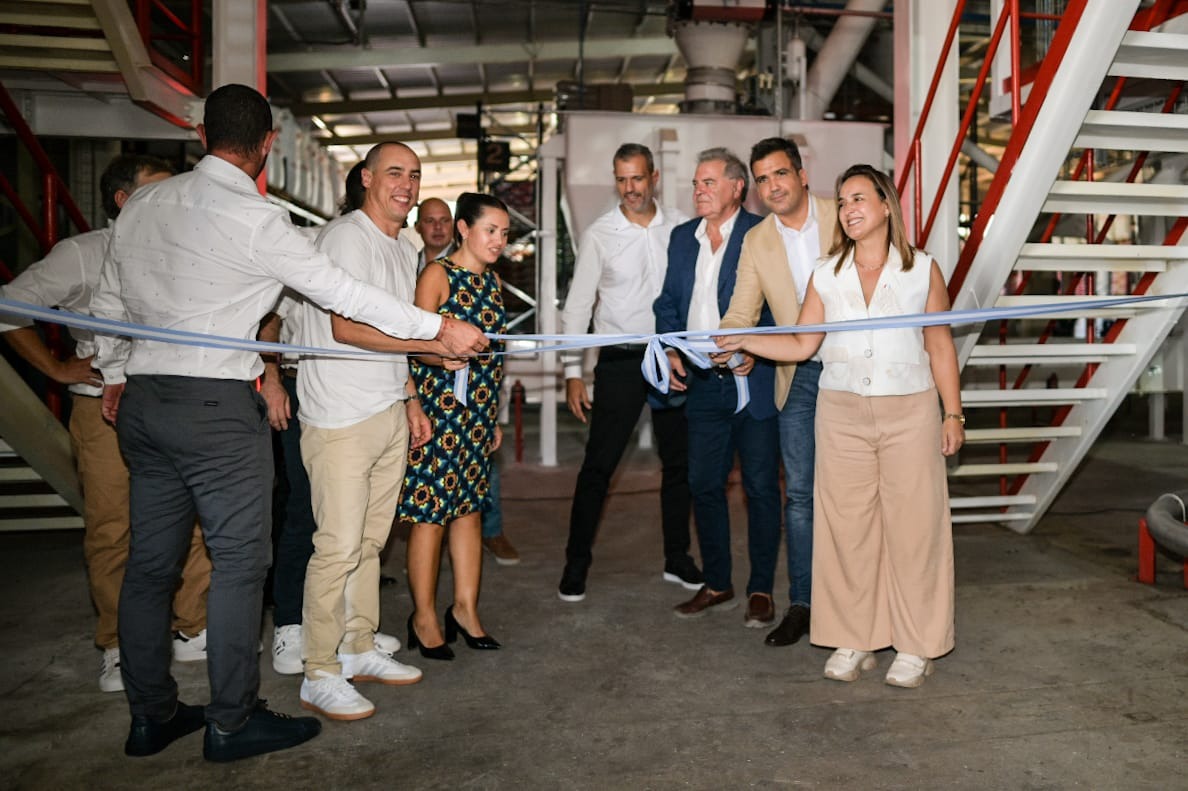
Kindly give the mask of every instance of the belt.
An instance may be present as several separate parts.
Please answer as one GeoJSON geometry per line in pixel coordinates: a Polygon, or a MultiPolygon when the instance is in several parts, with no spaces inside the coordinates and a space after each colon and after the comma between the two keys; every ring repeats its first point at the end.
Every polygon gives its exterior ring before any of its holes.
{"type": "Polygon", "coordinates": [[[282,376],[289,378],[296,379],[298,375],[298,370],[296,366],[287,366],[281,368],[281,372],[282,376]]]}

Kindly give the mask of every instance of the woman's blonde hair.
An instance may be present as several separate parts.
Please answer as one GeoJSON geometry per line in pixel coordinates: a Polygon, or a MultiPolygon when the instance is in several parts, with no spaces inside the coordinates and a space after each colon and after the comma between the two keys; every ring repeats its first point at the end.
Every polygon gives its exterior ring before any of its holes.
{"type": "MultiPolygon", "coordinates": [[[[835,189],[835,199],[840,203],[842,185],[851,178],[861,176],[871,181],[879,197],[889,209],[888,224],[888,250],[893,246],[899,253],[902,263],[903,271],[909,271],[913,264],[915,249],[909,242],[898,193],[892,181],[883,171],[866,164],[856,164],[846,169],[837,179],[835,189]]],[[[839,273],[842,265],[854,249],[855,241],[844,233],[844,225],[840,220],[836,225],[833,244],[827,255],[839,257],[833,273],[839,273]]]]}

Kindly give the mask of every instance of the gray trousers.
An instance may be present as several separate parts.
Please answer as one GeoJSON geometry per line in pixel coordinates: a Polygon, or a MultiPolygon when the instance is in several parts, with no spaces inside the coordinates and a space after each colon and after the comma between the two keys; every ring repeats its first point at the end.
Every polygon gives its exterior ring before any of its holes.
{"type": "Polygon", "coordinates": [[[173,376],[129,376],[116,423],[120,446],[130,473],[131,544],[119,603],[119,637],[122,673],[132,714],[167,720],[174,713],[178,687],[171,673],[171,601],[185,558],[195,515],[199,520],[213,565],[207,604],[207,656],[211,700],[206,709],[206,719],[227,730],[244,723],[256,703],[259,684],[259,641],[263,585],[270,560],[271,491],[274,473],[270,435],[264,403],[250,382],[173,376]]]}

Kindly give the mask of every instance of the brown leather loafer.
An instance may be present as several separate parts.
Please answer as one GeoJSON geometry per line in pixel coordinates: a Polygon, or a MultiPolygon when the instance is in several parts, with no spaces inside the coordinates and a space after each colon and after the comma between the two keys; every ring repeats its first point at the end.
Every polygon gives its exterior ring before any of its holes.
{"type": "Polygon", "coordinates": [[[744,625],[749,628],[763,628],[771,625],[775,620],[775,610],[772,596],[768,594],[755,592],[748,597],[744,625]]]}
{"type": "Polygon", "coordinates": [[[703,616],[711,609],[722,611],[733,609],[739,605],[734,598],[733,588],[729,588],[721,592],[712,591],[706,586],[702,586],[696,595],[691,599],[675,607],[673,612],[677,617],[689,619],[703,616]]]}
{"type": "Polygon", "coordinates": [[[810,623],[810,608],[800,605],[793,605],[788,610],[778,627],[768,634],[765,639],[765,644],[770,646],[777,647],[792,645],[804,636],[809,633],[810,623]]]}

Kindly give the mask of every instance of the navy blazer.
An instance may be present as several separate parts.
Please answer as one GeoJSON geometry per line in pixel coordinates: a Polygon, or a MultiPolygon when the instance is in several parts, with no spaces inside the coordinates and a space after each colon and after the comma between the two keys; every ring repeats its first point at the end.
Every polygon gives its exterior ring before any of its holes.
{"type": "MultiPolygon", "coordinates": [[[[701,219],[696,218],[674,228],[668,247],[668,261],[663,287],[653,306],[657,333],[675,332],[687,329],[689,311],[695,279],[696,262],[701,248],[695,234],[701,219]]],[[[744,237],[751,228],[760,222],[760,217],[741,207],[726,247],[719,274],[718,287],[719,313],[724,316],[727,312],[735,284],[738,264],[744,237]]],[[[759,357],[749,377],[750,401],[746,411],[756,419],[765,419],[777,414],[774,402],[774,363],[759,357]]],[[[758,326],[775,326],[774,319],[768,306],[764,302],[758,326]]]]}

